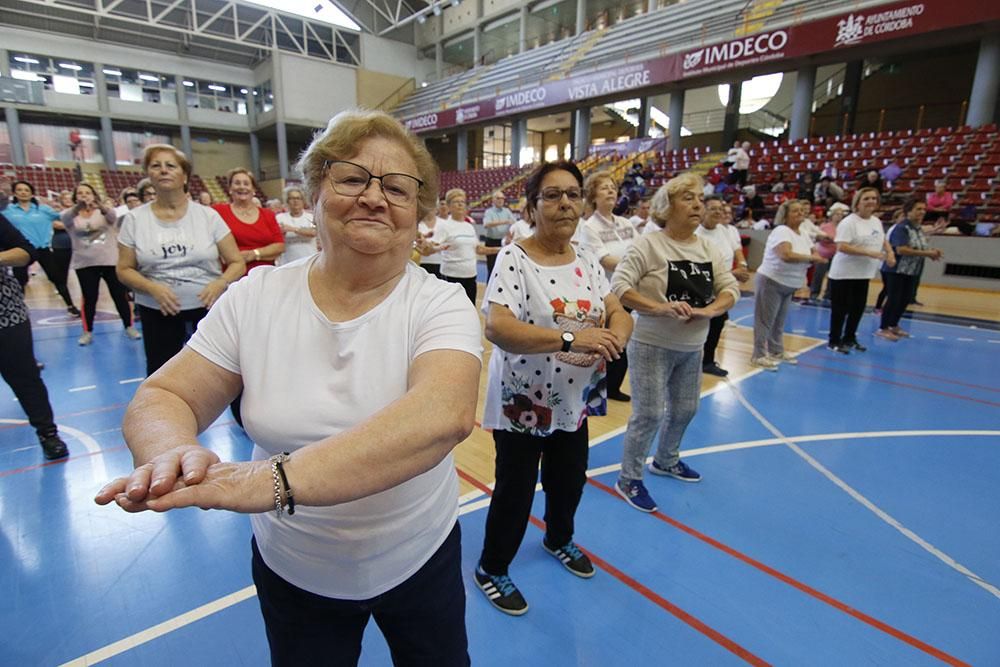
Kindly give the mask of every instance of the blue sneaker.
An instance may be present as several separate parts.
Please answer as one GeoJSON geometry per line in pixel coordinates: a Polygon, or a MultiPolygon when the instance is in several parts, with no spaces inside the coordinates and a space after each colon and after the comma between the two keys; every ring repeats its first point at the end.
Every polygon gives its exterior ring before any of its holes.
{"type": "Polygon", "coordinates": [[[492,606],[504,613],[515,616],[524,615],[528,610],[528,605],[520,592],[507,575],[492,575],[485,572],[478,565],[473,575],[477,585],[487,598],[492,606]]]}
{"type": "Polygon", "coordinates": [[[692,483],[701,481],[701,475],[691,468],[680,459],[675,465],[668,468],[664,468],[658,465],[654,459],[647,468],[656,475],[671,477],[686,482],[692,483]]]}
{"type": "Polygon", "coordinates": [[[616,492],[630,505],[637,510],[649,513],[655,512],[658,509],[656,504],[649,494],[641,480],[627,480],[619,479],[615,486],[616,492]]]}

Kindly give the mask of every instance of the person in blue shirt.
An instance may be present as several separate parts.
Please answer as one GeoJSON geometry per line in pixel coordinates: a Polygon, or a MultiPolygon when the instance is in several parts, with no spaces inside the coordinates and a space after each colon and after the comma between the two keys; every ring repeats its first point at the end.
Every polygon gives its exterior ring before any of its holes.
{"type": "MultiPolygon", "coordinates": [[[[7,219],[28,241],[36,250],[36,259],[48,278],[53,284],[67,306],[67,311],[75,316],[79,316],[80,312],[73,303],[67,286],[68,266],[61,272],[52,250],[53,222],[60,220],[60,214],[47,205],[39,203],[35,196],[35,189],[29,182],[21,180],[13,183],[13,200],[2,212],[7,219]]],[[[14,269],[14,274],[23,289],[28,281],[28,267],[24,266],[14,269]]]]}

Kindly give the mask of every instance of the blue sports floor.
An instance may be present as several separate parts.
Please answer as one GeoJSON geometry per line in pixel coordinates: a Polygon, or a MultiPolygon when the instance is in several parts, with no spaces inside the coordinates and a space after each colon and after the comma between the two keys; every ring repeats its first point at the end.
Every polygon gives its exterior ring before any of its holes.
{"type": "MultiPolygon", "coordinates": [[[[591,554],[600,571],[589,581],[573,577],[540,548],[541,529],[531,526],[511,573],[532,607],[518,619],[497,613],[466,577],[471,656],[475,665],[859,665],[1000,664],[1000,382],[997,377],[1000,331],[934,322],[911,322],[912,339],[894,344],[870,337],[876,322],[868,315],[861,326],[871,351],[842,358],[819,345],[827,325],[827,310],[794,305],[786,330],[818,338],[796,366],[737,378],[706,395],[685,439],[686,460],[705,476],[701,484],[646,478],[661,511],[651,516],[632,510],[611,491],[620,459],[621,433],[592,444],[589,484],[578,514],[576,541],[591,554]]],[[[56,310],[35,310],[36,356],[48,365],[43,375],[72,458],[47,465],[8,388],[0,384],[0,591],[0,665],[267,665],[269,656],[250,577],[249,524],[244,516],[191,509],[165,515],[130,515],[91,502],[103,482],[132,468],[118,429],[124,409],[143,373],[142,344],[126,340],[113,315],[101,316],[92,347],[77,347],[78,326],[56,310]]],[[[461,522],[466,573],[475,565],[483,535],[487,487],[463,497],[461,522]]],[[[203,437],[225,457],[247,457],[250,443],[225,415],[203,437]]],[[[366,635],[363,665],[389,665],[388,651],[373,623],[366,635]]],[[[744,299],[730,315],[740,326],[752,321],[752,299],[744,299]]],[[[540,493],[533,516],[545,514],[540,493]]]]}

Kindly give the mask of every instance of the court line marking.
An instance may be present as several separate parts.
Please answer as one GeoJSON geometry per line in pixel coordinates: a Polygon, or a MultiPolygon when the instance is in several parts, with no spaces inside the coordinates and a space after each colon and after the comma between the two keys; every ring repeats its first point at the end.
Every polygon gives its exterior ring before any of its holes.
{"type": "Polygon", "coordinates": [[[960,337],[956,339],[959,341],[966,342],[973,342],[976,340],[972,338],[962,337],[960,337]]]}
{"type": "Polygon", "coordinates": [[[121,385],[132,383],[136,383],[141,382],[146,378],[144,377],[137,377],[135,378],[131,378],[117,381],[121,385]]]}
{"type": "Polygon", "coordinates": [[[937,376],[901,370],[893,367],[885,366],[858,361],[857,356],[853,359],[843,355],[834,355],[826,358],[852,365],[856,367],[861,366],[878,370],[886,371],[892,374],[909,376],[922,378],[969,388],[1000,393],[1000,387],[991,387],[983,385],[979,385],[941,377],[937,376]]]}
{"type": "Polygon", "coordinates": [[[928,542],[900,522],[862,494],[788,438],[757,410],[735,386],[730,389],[738,400],[757,420],[763,426],[812,467],[880,519],[895,529],[905,537],[942,562],[1000,600],[1000,589],[973,572],[953,558],[928,542]]]}
{"type": "Polygon", "coordinates": [[[85,386],[76,387],[68,389],[68,392],[72,393],[77,392],[92,390],[97,388],[97,385],[87,385],[85,386]]]}

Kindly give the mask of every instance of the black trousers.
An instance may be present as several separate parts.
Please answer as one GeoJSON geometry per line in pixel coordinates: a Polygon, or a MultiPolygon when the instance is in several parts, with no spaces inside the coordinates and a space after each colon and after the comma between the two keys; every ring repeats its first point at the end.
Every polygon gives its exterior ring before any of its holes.
{"type": "Polygon", "coordinates": [[[857,342],[857,330],[863,315],[866,304],[869,284],[869,279],[829,279],[831,304],[831,311],[829,345],[851,344],[857,342]]]}
{"type": "Polygon", "coordinates": [[[708,335],[704,346],[703,361],[703,366],[710,365],[715,363],[715,354],[725,323],[728,319],[728,312],[721,315],[710,319],[708,335]]]}
{"type": "Polygon", "coordinates": [[[440,264],[433,264],[429,263],[427,264],[420,264],[421,268],[433,275],[441,279],[440,264]]]}
{"type": "Polygon", "coordinates": [[[606,366],[607,378],[607,390],[609,397],[620,393],[623,382],[628,369],[628,359],[626,351],[623,348],[619,359],[608,362],[606,366]]]}
{"type": "MultiPolygon", "coordinates": [[[[487,282],[488,282],[493,272],[497,257],[497,254],[490,254],[486,256],[487,268],[487,282]]],[[[486,247],[501,247],[502,243],[502,239],[497,239],[485,238],[484,243],[486,247]]]]}
{"type": "MultiPolygon", "coordinates": [[[[48,279],[54,286],[68,308],[74,305],[67,285],[71,250],[54,250],[47,248],[45,249],[37,249],[37,261],[45,273],[48,279]]],[[[17,267],[13,269],[16,278],[23,288],[27,285],[29,277],[28,267],[17,267]]]]}
{"type": "Polygon", "coordinates": [[[374,617],[389,646],[394,666],[465,667],[470,664],[465,619],[465,593],[461,572],[461,534],[457,521],[449,536],[433,556],[411,577],[391,590],[369,600],[343,600],[324,597],[301,589],[287,582],[270,569],[262,559],[255,538],[252,542],[252,575],[264,621],[271,654],[271,663],[274,667],[313,665],[347,666],[357,665],[361,653],[363,633],[370,618],[374,617]]]}
{"type": "Polygon", "coordinates": [[[93,266],[75,270],[81,287],[82,296],[83,326],[85,331],[92,331],[101,280],[104,280],[117,311],[125,327],[133,326],[132,314],[125,287],[118,281],[114,266],[93,266]]]}
{"type": "Polygon", "coordinates": [[[207,309],[201,308],[181,311],[178,315],[170,316],[163,315],[159,310],[136,304],[136,310],[143,327],[143,343],[146,356],[147,376],[152,374],[182,349],[184,345],[193,333],[198,323],[207,313],[207,309]]]}
{"type": "Polygon", "coordinates": [[[898,326],[900,320],[909,305],[913,290],[914,276],[907,275],[894,272],[883,273],[883,277],[886,281],[886,300],[882,311],[880,327],[885,330],[898,326]]]}
{"type": "Polygon", "coordinates": [[[459,284],[463,287],[468,297],[474,306],[476,304],[477,286],[476,279],[475,277],[465,278],[459,278],[448,276],[440,276],[446,281],[459,284]]]}
{"type": "Polygon", "coordinates": [[[589,454],[588,426],[586,420],[576,432],[557,430],[546,438],[500,430],[492,431],[496,449],[495,486],[487,517],[484,542],[480,563],[486,572],[496,575],[505,575],[522,542],[529,519],[541,462],[541,477],[545,498],[546,542],[552,547],[562,547],[573,539],[575,513],[583,493],[589,454]]]}
{"type": "Polygon", "coordinates": [[[47,390],[34,357],[32,335],[30,322],[24,322],[13,326],[0,328],[0,375],[10,387],[28,418],[29,422],[40,438],[49,437],[57,432],[47,390]]]}

